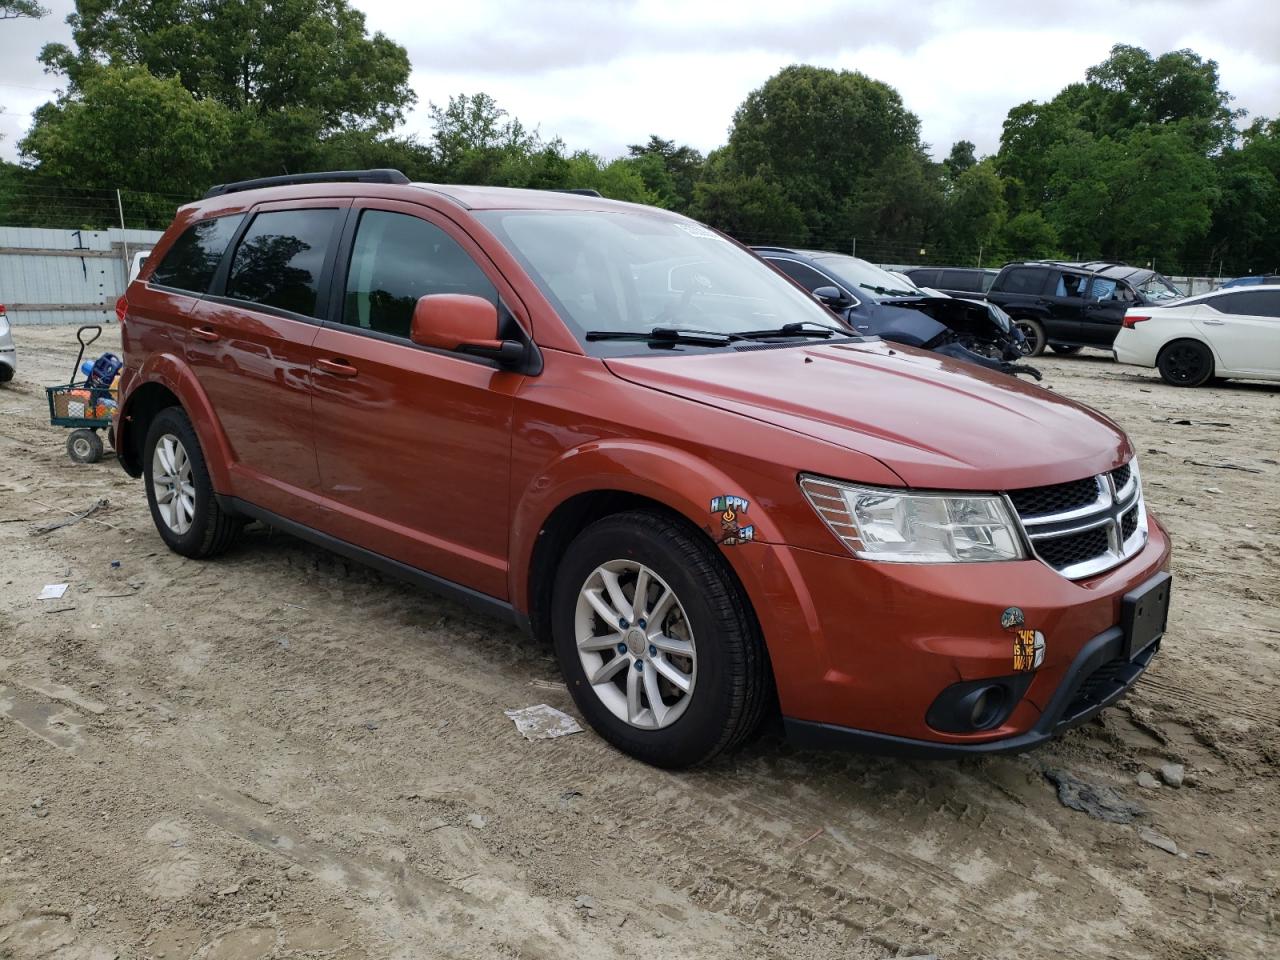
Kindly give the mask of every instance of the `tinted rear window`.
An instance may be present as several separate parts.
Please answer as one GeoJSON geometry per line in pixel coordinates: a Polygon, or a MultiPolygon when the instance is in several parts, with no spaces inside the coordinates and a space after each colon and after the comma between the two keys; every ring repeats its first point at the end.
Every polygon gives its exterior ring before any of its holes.
{"type": "Polygon", "coordinates": [[[1045,281],[1049,271],[1036,268],[1012,268],[1005,273],[999,285],[999,289],[1010,293],[1038,294],[1042,292],[1045,285],[1045,281]]]}
{"type": "Polygon", "coordinates": [[[1280,317],[1280,291],[1264,290],[1244,290],[1214,297],[1205,302],[1219,312],[1235,315],[1269,317],[1280,317]]]}
{"type": "Polygon", "coordinates": [[[249,226],[235,252],[225,295],[308,316],[316,317],[318,293],[325,260],[331,244],[339,213],[337,209],[297,209],[259,213],[249,226]]]}
{"type": "Polygon", "coordinates": [[[981,290],[981,274],[974,271],[956,270],[949,270],[941,272],[941,278],[937,286],[942,288],[977,292],[981,290]]]}
{"type": "Polygon", "coordinates": [[[151,276],[150,283],[200,294],[207,292],[227,247],[243,219],[243,214],[229,216],[201,221],[187,228],[168,251],[151,276]]]}

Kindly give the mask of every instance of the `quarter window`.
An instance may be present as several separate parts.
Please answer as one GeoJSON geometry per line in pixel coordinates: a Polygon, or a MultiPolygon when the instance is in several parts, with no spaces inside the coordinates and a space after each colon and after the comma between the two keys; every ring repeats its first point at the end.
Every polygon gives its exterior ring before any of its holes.
{"type": "Polygon", "coordinates": [[[271,211],[258,214],[245,233],[235,252],[225,295],[306,316],[316,317],[318,294],[324,265],[340,212],[332,208],[271,211]]]}
{"type": "Polygon", "coordinates": [[[178,238],[151,275],[149,282],[154,284],[199,294],[206,294],[227,247],[243,219],[243,214],[204,220],[190,226],[178,238]]]}
{"type": "Polygon", "coordinates": [[[495,286],[462,247],[441,228],[411,215],[369,209],[362,214],[348,272],[343,317],[344,324],[408,339],[414,307],[421,296],[444,293],[475,295],[497,304],[498,296],[495,286]]]}
{"type": "Polygon", "coordinates": [[[1234,315],[1280,318],[1280,291],[1262,290],[1244,290],[1237,292],[1223,294],[1208,300],[1208,305],[1218,312],[1234,315]]]}
{"type": "Polygon", "coordinates": [[[1045,287],[1045,271],[1034,268],[1012,268],[1005,273],[999,289],[1006,292],[1022,294],[1040,294],[1045,287]]]}

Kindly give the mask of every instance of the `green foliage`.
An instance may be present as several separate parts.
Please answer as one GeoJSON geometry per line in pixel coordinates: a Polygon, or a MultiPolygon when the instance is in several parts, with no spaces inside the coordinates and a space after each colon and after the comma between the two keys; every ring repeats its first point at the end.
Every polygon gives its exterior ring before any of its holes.
{"type": "Polygon", "coordinates": [[[990,159],[969,166],[954,178],[954,185],[946,199],[944,219],[943,242],[947,251],[954,253],[953,259],[960,259],[967,253],[992,252],[999,240],[1007,218],[1007,205],[1004,194],[1004,186],[990,159]]]}
{"type": "Polygon", "coordinates": [[[703,174],[705,160],[700,152],[689,146],[678,146],[672,141],[651,134],[648,144],[630,145],[628,149],[629,164],[641,178],[647,188],[655,197],[658,205],[684,212],[690,209],[694,200],[694,187],[703,174]]]}
{"type": "Polygon", "coordinates": [[[0,2],[0,20],[23,18],[39,19],[47,15],[49,11],[34,0],[8,0],[8,2],[0,2]]]}
{"type": "Polygon", "coordinates": [[[973,142],[966,140],[961,140],[954,143],[948,156],[943,162],[948,178],[954,181],[971,168],[978,162],[975,152],[976,147],[973,142]]]}

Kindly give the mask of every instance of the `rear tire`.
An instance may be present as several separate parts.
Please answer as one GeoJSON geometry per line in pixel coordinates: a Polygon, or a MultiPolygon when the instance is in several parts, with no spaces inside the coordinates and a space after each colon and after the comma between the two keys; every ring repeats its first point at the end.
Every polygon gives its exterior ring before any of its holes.
{"type": "Polygon", "coordinates": [[[1157,359],[1157,366],[1161,376],[1169,384],[1180,387],[1198,387],[1208,382],[1214,375],[1214,362],[1212,354],[1207,346],[1197,340],[1175,340],[1162,348],[1157,359]]]}
{"type": "Polygon", "coordinates": [[[85,428],[80,428],[72,431],[68,438],[66,446],[69,458],[76,463],[92,464],[100,461],[104,451],[103,441],[95,431],[85,428]]]}
{"type": "Polygon", "coordinates": [[[1083,347],[1076,345],[1069,345],[1051,344],[1050,346],[1054,353],[1065,355],[1073,355],[1080,352],[1083,347]]]}
{"type": "Polygon", "coordinates": [[[569,690],[588,724],[615,747],[657,767],[676,768],[694,766],[738,746],[755,730],[769,697],[770,673],[764,643],[751,608],[718,549],[685,522],[655,512],[635,511],[606,517],[581,532],[568,547],[555,575],[551,609],[553,643],[569,690]],[[649,584],[637,606],[636,583],[649,584]],[[668,590],[674,596],[664,608],[662,600],[668,590]]]}
{"type": "Polygon", "coordinates": [[[153,520],[161,537],[173,552],[192,558],[209,558],[221,553],[232,545],[244,524],[243,520],[226,512],[217,501],[198,439],[188,417],[180,407],[166,407],[155,416],[147,433],[143,450],[144,483],[153,520]]]}
{"type": "Polygon", "coordinates": [[[1035,357],[1043,354],[1047,344],[1047,337],[1042,323],[1037,319],[1026,317],[1015,317],[1013,321],[1014,326],[1021,331],[1027,342],[1027,351],[1025,356],[1035,357]]]}

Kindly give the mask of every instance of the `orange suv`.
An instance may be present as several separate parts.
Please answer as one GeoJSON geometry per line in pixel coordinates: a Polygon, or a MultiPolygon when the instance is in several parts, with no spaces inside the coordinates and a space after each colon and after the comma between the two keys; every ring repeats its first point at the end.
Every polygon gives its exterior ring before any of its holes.
{"type": "Polygon", "coordinates": [[[226,549],[247,520],[259,520],[517,623],[553,644],[570,691],[589,724],[618,747],[655,765],[690,766],[743,742],[767,711],[780,709],[788,736],[802,743],[931,756],[1022,750],[1090,717],[1130,688],[1157,650],[1167,619],[1169,540],[1145,508],[1133,447],[1117,425],[1095,411],[1006,376],[856,334],[799,287],[727,237],[674,213],[580,194],[411,183],[397,171],[351,171],[226,184],[180,210],[120,305],[125,362],[114,442],[125,470],[142,478],[159,536],[181,555],[205,558],[226,549]]]}

